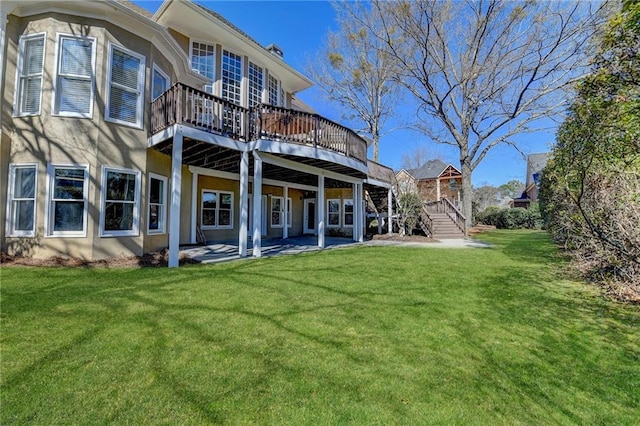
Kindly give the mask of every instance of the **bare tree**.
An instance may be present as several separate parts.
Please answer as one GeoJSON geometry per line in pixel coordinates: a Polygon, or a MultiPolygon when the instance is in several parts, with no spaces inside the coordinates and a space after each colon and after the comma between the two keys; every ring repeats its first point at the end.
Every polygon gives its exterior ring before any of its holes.
{"type": "Polygon", "coordinates": [[[398,90],[394,80],[396,73],[394,69],[396,62],[382,47],[383,40],[372,36],[369,31],[375,31],[382,22],[376,19],[373,11],[359,2],[350,3],[336,1],[334,5],[339,26],[339,31],[329,33],[323,48],[307,67],[307,72],[319,85],[329,99],[337,102],[342,106],[343,118],[363,124],[363,132],[371,136],[373,143],[373,161],[379,161],[379,144],[385,122],[392,112],[397,101],[398,90]],[[356,17],[359,22],[366,22],[366,26],[353,27],[351,17],[356,17]]]}
{"type": "Polygon", "coordinates": [[[421,144],[415,146],[411,151],[403,153],[401,167],[405,169],[405,170],[409,170],[418,168],[430,160],[436,159],[440,159],[441,155],[435,155],[427,148],[426,144],[421,144]]]}
{"type": "Polygon", "coordinates": [[[396,64],[397,80],[412,94],[418,105],[416,126],[433,141],[454,146],[458,149],[462,175],[463,211],[470,225],[472,211],[472,173],[491,149],[500,144],[508,144],[521,151],[515,135],[537,131],[542,120],[559,115],[567,104],[565,87],[587,72],[589,40],[602,19],[604,7],[601,3],[545,1],[459,1],[419,0],[392,2],[373,0],[371,10],[378,18],[374,25],[355,14],[350,14],[351,28],[366,28],[396,64]]]}

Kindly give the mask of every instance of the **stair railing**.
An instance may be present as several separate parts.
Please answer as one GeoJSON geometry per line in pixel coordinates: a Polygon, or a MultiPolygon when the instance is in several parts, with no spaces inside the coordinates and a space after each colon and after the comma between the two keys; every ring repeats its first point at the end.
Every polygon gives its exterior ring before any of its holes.
{"type": "Polygon", "coordinates": [[[433,237],[433,220],[430,215],[427,206],[423,204],[422,213],[418,219],[418,223],[423,231],[427,237],[433,237]]]}
{"type": "Polygon", "coordinates": [[[457,226],[461,230],[465,236],[467,235],[466,228],[466,218],[454,205],[449,199],[443,198],[440,202],[442,206],[443,212],[447,214],[457,226]]]}

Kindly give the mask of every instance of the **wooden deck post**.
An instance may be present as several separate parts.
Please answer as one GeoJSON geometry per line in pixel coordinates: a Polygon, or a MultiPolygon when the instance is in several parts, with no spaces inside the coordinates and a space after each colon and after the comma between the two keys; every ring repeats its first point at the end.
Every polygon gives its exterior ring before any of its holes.
{"type": "Polygon", "coordinates": [[[289,217],[288,210],[288,186],[284,184],[283,189],[283,202],[284,206],[283,213],[283,227],[282,236],[283,240],[288,238],[288,219],[289,221],[288,215],[289,217]]]}
{"type": "Polygon", "coordinates": [[[393,231],[392,214],[393,216],[393,196],[392,189],[391,186],[388,190],[387,199],[387,207],[388,213],[387,217],[388,235],[392,235],[393,231]]]}
{"type": "Polygon", "coordinates": [[[198,198],[198,191],[197,193],[198,185],[198,180],[199,176],[197,172],[192,172],[192,183],[191,194],[190,231],[190,244],[197,244],[197,216],[198,206],[197,202],[198,198]]]}

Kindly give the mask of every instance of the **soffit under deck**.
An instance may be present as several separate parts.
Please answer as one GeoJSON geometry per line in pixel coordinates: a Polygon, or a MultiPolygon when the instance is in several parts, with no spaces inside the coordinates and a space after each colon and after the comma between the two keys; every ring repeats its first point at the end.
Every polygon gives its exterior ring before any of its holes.
{"type": "MultiPolygon", "coordinates": [[[[240,166],[241,152],[194,139],[185,137],[183,141],[183,164],[224,172],[236,174],[240,174],[240,166]]],[[[269,164],[263,163],[263,179],[269,179],[317,187],[318,179],[317,175],[269,164]]],[[[283,155],[271,154],[297,163],[315,167],[324,170],[361,179],[367,178],[364,174],[348,167],[326,161],[290,155],[283,155]]],[[[173,140],[167,140],[152,147],[165,155],[172,156],[173,140]]],[[[351,187],[350,183],[340,181],[333,179],[325,178],[325,188],[344,188],[351,187]]],[[[249,175],[254,175],[252,156],[249,162],[249,175]]]]}

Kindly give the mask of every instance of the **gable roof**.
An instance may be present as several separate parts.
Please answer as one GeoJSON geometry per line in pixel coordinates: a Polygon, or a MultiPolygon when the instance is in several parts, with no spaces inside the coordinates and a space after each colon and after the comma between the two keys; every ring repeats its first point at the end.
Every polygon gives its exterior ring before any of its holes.
{"type": "Polygon", "coordinates": [[[434,179],[438,178],[446,169],[450,166],[457,170],[457,168],[438,159],[433,159],[435,160],[430,160],[418,168],[416,169],[407,170],[407,172],[417,180],[434,179]]]}

